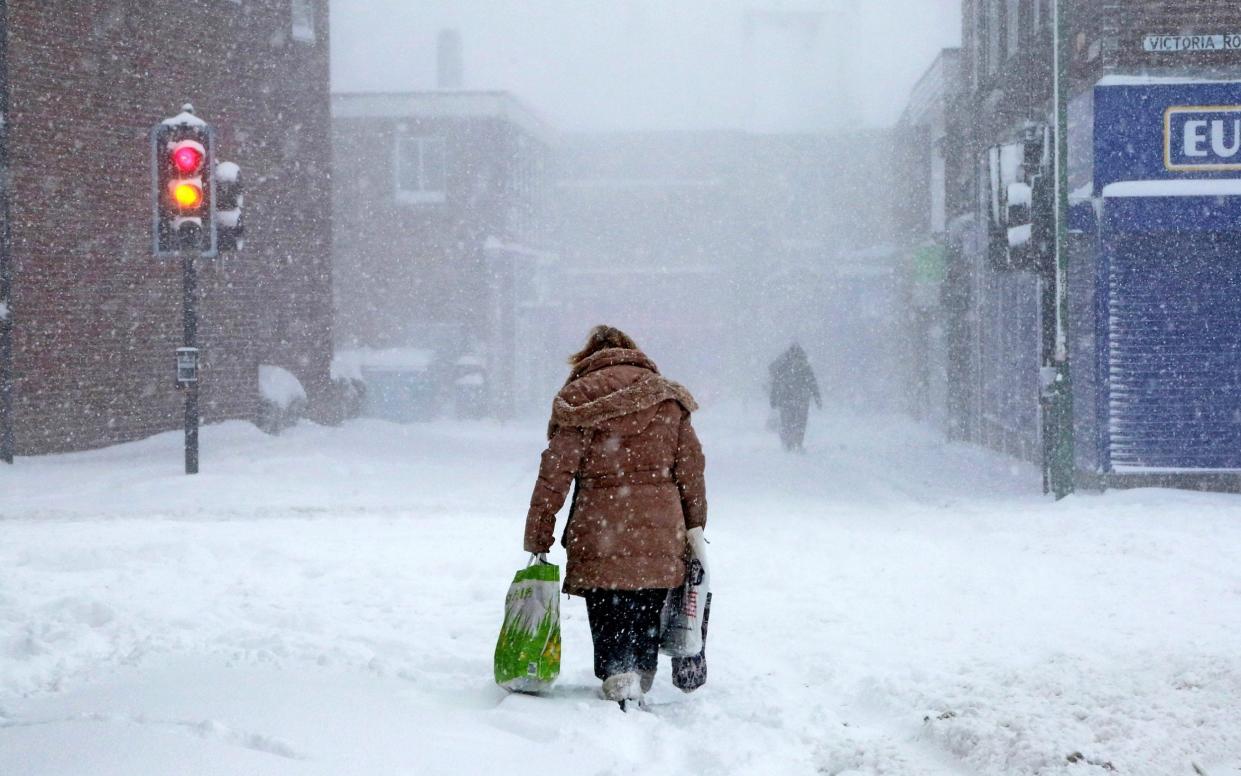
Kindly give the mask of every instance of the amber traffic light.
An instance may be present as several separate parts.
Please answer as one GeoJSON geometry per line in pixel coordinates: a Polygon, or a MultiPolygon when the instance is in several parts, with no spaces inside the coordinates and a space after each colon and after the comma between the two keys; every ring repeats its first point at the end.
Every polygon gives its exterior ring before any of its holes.
{"type": "Polygon", "coordinates": [[[200,183],[196,181],[182,181],[173,183],[172,192],[172,197],[178,207],[184,211],[194,211],[201,207],[204,198],[200,183]]]}

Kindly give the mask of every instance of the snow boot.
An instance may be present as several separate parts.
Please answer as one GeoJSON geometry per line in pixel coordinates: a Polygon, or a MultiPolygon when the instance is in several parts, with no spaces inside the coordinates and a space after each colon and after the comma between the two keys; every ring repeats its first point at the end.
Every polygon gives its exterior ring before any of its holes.
{"type": "Polygon", "coordinates": [[[605,699],[617,702],[623,710],[627,711],[640,706],[643,696],[641,685],[642,680],[637,672],[626,672],[610,676],[603,681],[602,692],[605,699]]]}

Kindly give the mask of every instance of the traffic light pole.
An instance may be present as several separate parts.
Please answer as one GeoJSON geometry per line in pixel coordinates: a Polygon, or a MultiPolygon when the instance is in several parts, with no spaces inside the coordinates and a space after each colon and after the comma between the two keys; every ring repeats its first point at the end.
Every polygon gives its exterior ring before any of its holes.
{"type": "MultiPolygon", "coordinates": [[[[183,307],[184,347],[197,349],[197,276],[194,251],[182,250],[181,254],[183,273],[183,307]]],[[[185,436],[185,474],[197,474],[199,467],[199,381],[195,379],[185,383],[183,388],[186,392],[184,416],[185,436]]]]}
{"type": "Polygon", "coordinates": [[[179,390],[184,390],[185,474],[198,474],[200,417],[199,400],[200,365],[197,339],[198,317],[197,260],[216,257],[219,252],[239,249],[242,243],[242,200],[240,169],[236,164],[217,160],[214,129],[197,117],[191,104],[185,103],[180,114],[156,124],[151,131],[152,211],[152,246],[155,257],[179,257],[182,265],[183,287],[183,343],[176,353],[176,383],[179,390]],[[217,193],[217,170],[222,188],[217,193]],[[217,212],[217,198],[224,208],[217,212]]]}
{"type": "Polygon", "coordinates": [[[1049,444],[1045,444],[1045,467],[1047,482],[1056,499],[1063,499],[1074,491],[1074,413],[1068,341],[1069,326],[1068,305],[1068,282],[1069,260],[1068,229],[1069,204],[1068,189],[1069,144],[1068,140],[1069,46],[1070,25],[1067,7],[1072,0],[1055,0],[1054,92],[1057,125],[1056,136],[1056,229],[1055,300],[1056,330],[1054,351],[1051,366],[1055,381],[1049,389],[1049,404],[1047,410],[1051,416],[1045,427],[1052,437],[1049,444]]]}

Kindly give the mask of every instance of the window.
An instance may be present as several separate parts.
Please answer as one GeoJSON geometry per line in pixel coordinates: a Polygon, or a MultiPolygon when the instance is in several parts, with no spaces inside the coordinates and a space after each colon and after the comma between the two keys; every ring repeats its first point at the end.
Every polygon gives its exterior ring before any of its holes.
{"type": "Polygon", "coordinates": [[[306,42],[314,42],[316,37],[315,32],[315,18],[313,0],[291,0],[291,25],[292,37],[296,40],[306,42]]]}
{"type": "Polygon", "coordinates": [[[1010,58],[1018,54],[1021,48],[1022,36],[1028,32],[1028,24],[1025,12],[1029,5],[1029,0],[1007,0],[1006,26],[1007,30],[1007,54],[1010,58]]]}
{"type": "Polygon", "coordinates": [[[973,53],[973,82],[974,88],[979,88],[988,73],[986,55],[986,3],[990,0],[975,0],[973,7],[972,49],[973,53]]]}
{"type": "Polygon", "coordinates": [[[396,196],[398,201],[415,204],[442,203],[446,198],[446,175],[445,142],[442,138],[402,136],[397,138],[395,171],[396,177],[396,196]]]}
{"type": "Polygon", "coordinates": [[[1004,43],[1003,6],[1004,0],[987,0],[987,26],[986,33],[988,74],[992,75],[998,73],[1004,58],[1003,47],[1004,43]]]}

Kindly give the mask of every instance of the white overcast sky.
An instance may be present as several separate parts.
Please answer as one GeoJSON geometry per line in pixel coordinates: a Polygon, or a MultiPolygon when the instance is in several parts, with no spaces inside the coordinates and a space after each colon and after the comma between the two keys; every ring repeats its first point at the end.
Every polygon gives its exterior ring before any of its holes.
{"type": "Polygon", "coordinates": [[[435,40],[441,28],[459,29],[464,40],[466,88],[510,90],[560,130],[693,129],[740,128],[762,131],[798,130],[889,125],[896,121],[914,83],[942,48],[960,44],[960,0],[332,0],[332,83],[335,91],[403,91],[435,88],[435,40]],[[769,10],[822,12],[823,24],[815,37],[772,22],[769,10]],[[759,19],[747,31],[746,18],[759,19]]]}

